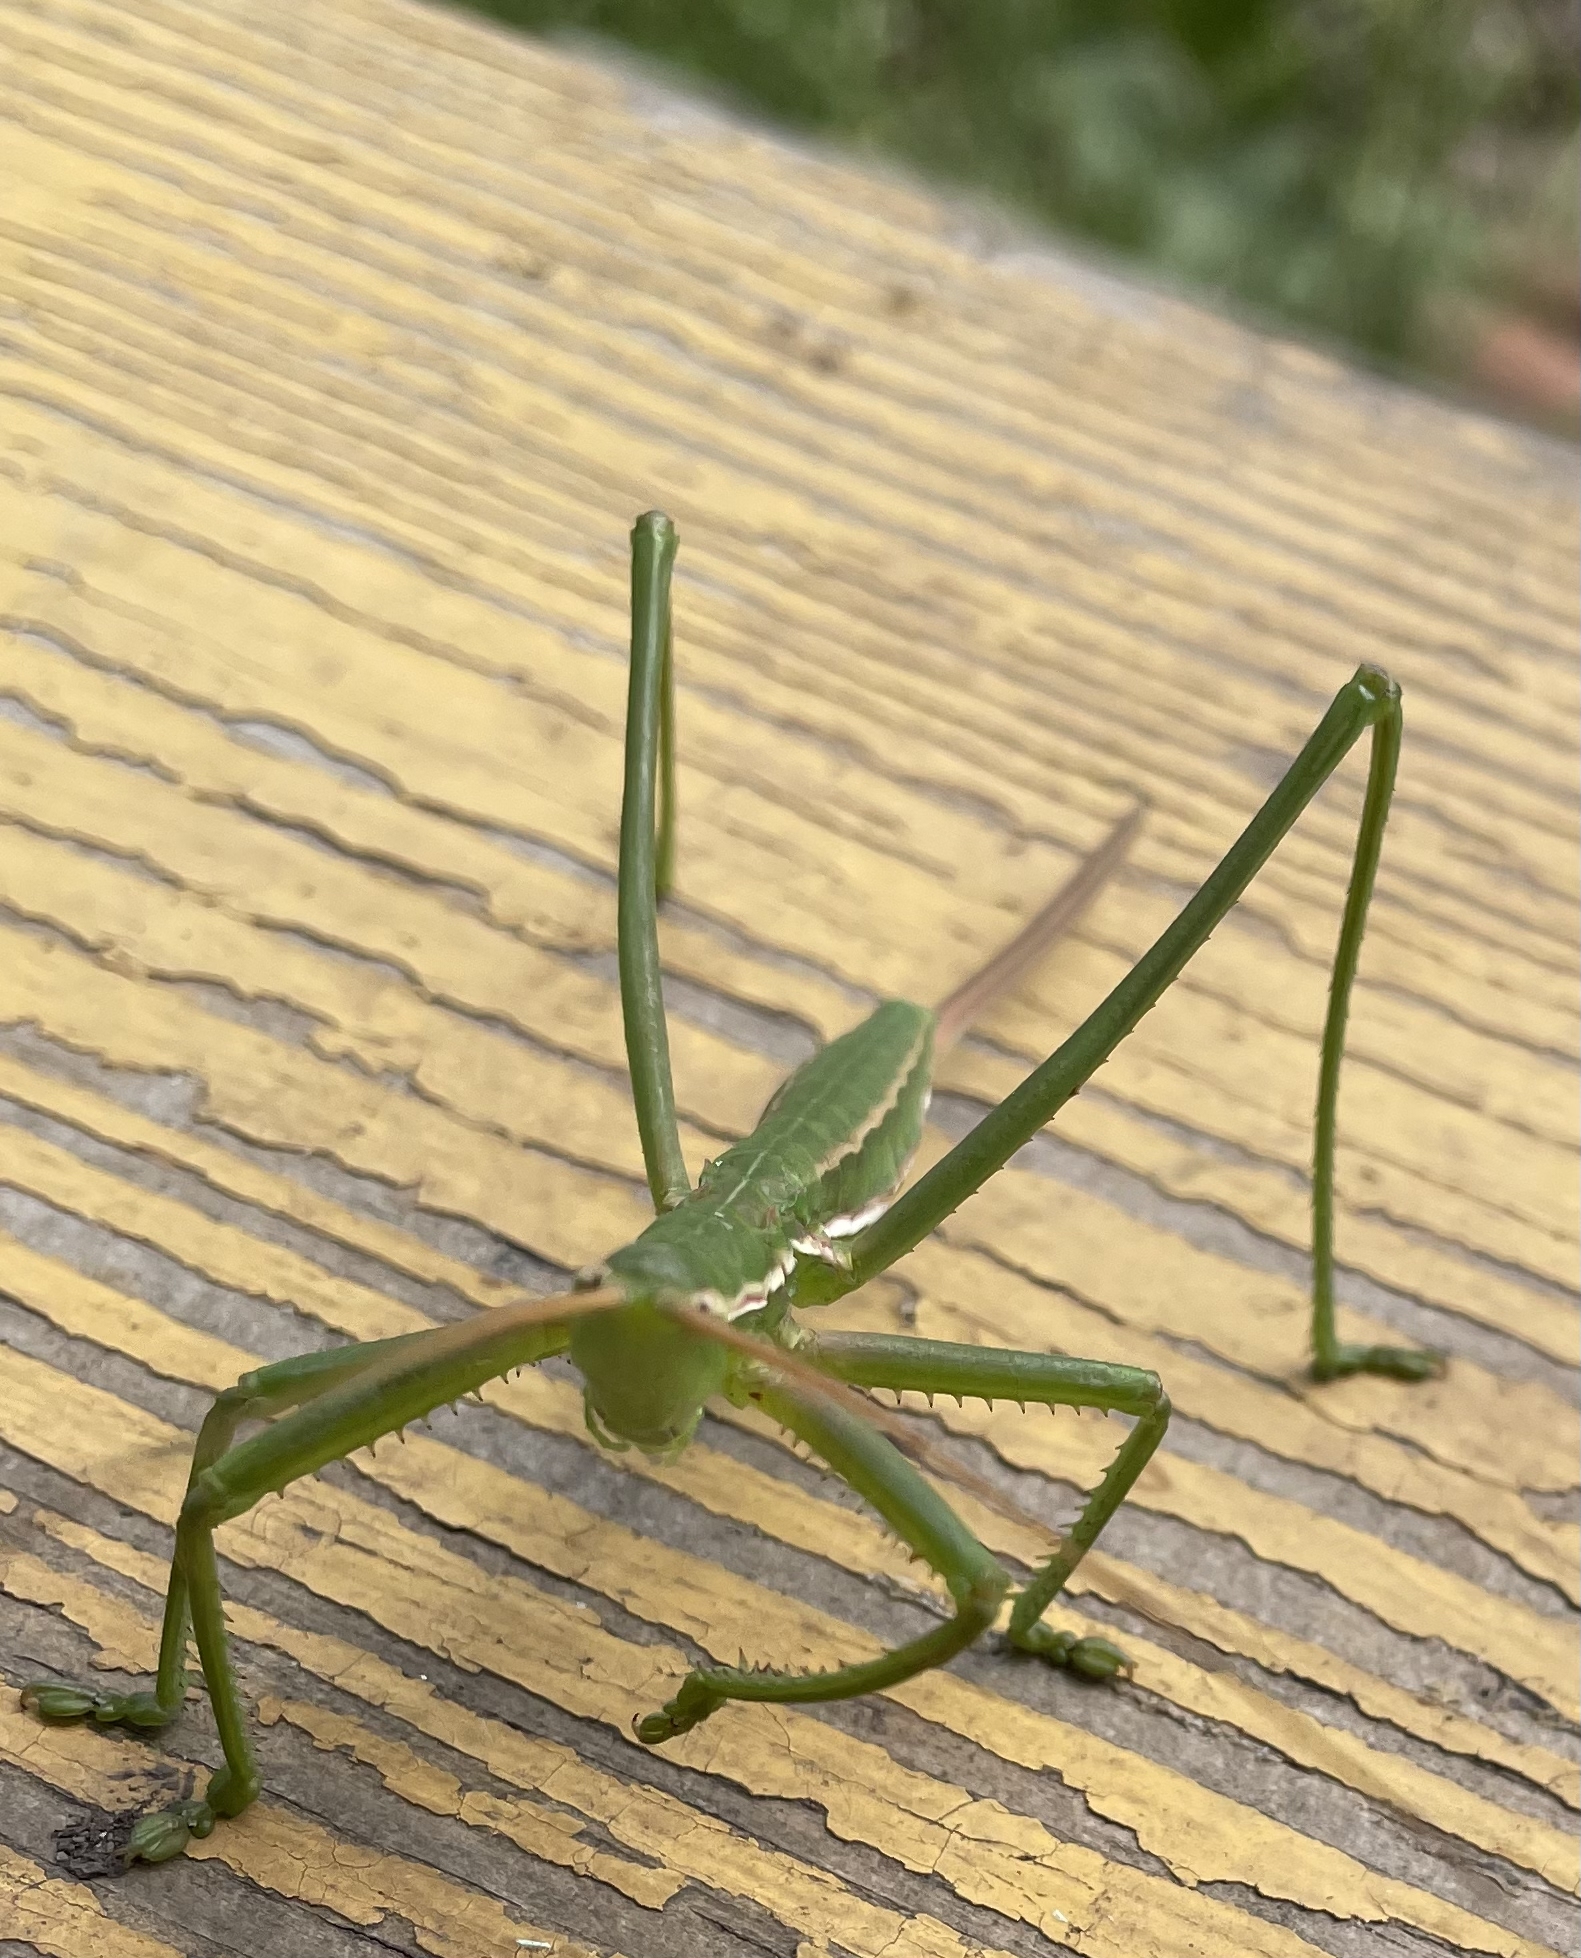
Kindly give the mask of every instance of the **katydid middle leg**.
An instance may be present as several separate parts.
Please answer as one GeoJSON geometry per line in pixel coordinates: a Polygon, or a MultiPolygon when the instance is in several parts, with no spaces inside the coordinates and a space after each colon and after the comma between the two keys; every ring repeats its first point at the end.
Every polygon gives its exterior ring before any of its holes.
{"type": "Polygon", "coordinates": [[[1300,815],[1363,733],[1372,731],[1371,759],[1352,871],[1340,928],[1321,1047],[1313,1163],[1312,1239],[1313,1253],[1312,1372],[1321,1381],[1360,1371],[1418,1380],[1438,1370],[1440,1356],[1411,1348],[1342,1344],[1335,1331],[1333,1285],[1334,1157],[1338,1085],[1349,1002],[1397,766],[1402,727],[1398,687],[1381,670],[1363,665],[1343,687],[1290,769],[1202,887],[1126,977],[1060,1047],[870,1227],[848,1242],[849,1268],[815,1267],[798,1274],[797,1305],[827,1303],[883,1271],[928,1235],[1028,1142],[1083,1085],[1154,1005],[1229,912],[1300,815]]]}

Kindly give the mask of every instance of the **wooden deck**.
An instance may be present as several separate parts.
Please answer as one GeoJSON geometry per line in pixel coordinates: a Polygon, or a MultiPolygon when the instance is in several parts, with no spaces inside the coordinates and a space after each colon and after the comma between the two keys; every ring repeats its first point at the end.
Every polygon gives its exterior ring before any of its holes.
{"type": "MultiPolygon", "coordinates": [[[[1575,472],[1560,449],[1067,263],[892,180],[762,139],[631,76],[399,0],[16,0],[0,16],[0,1657],[3,1676],[147,1671],[186,1447],[209,1394],[261,1356],[466,1314],[512,1279],[543,1287],[632,1232],[644,1213],[611,966],[628,524],[653,504],[680,522],[682,869],[664,938],[690,1155],[742,1130],[789,1063],[887,992],[942,997],[1139,795],[1152,810],[1133,862],[1080,932],[948,1068],[942,1120],[1005,1090],[1110,984],[1205,874],[1361,657],[1387,664],[1406,687],[1408,746],[1354,1017],[1342,1112],[1340,1252],[1349,1318],[1449,1349],[1441,1383],[1303,1383],[1305,1178],[1318,1027],[1362,772],[1336,780],[1187,977],[1038,1147],[844,1318],[1156,1365],[1179,1410],[1167,1447],[1084,1571],[1060,1622],[1109,1628],[1137,1661],[1132,1684],[1096,1690],[988,1648],[886,1697],[808,1713],[736,1708],[657,1754],[628,1733],[699,1653],[818,1665],[921,1630],[939,1598],[862,1513],[770,1436],[721,1421],[667,1474],[594,1451],[570,1377],[549,1372],[263,1505],[220,1539],[267,1796],[175,1865],[105,1878],[111,1821],[218,1759],[202,1704],[162,1744],[39,1725],[0,1693],[0,1951],[83,1958],[365,1958],[377,1950],[510,1958],[523,1939],[630,1958],[1024,1958],[1059,1945],[1093,1958],[1420,1958],[1574,1950],[1577,1866],[1575,472]]],[[[1040,1516],[1061,1520],[1114,1451],[1114,1427],[999,1408],[940,1416],[1040,1516]]]]}

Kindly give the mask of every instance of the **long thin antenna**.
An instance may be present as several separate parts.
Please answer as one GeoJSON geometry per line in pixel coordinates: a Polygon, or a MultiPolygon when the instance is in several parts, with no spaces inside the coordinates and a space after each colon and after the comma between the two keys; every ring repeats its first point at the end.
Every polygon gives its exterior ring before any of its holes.
{"type": "Polygon", "coordinates": [[[1073,874],[1023,930],[941,1004],[935,1015],[934,1052],[944,1053],[984,1014],[994,1000],[1010,990],[1060,937],[1070,932],[1122,863],[1145,814],[1145,805],[1139,803],[1120,819],[1105,839],[1079,864],[1073,874]]]}

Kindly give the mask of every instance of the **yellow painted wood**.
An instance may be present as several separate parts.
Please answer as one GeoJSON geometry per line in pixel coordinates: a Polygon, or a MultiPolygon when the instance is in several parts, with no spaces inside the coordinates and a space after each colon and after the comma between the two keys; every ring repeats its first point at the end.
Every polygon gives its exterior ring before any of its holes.
{"type": "MultiPolygon", "coordinates": [[[[439,1283],[482,1306],[502,1302],[509,1292],[409,1234],[359,1214],[288,1178],[277,1176],[194,1134],[154,1123],[107,1097],[0,1056],[0,1090],[25,1106],[59,1116],[83,1132],[200,1174],[207,1184],[381,1259],[394,1270],[439,1283]]],[[[1293,1672],[1348,1695],[1374,1715],[1450,1751],[1488,1758],[1581,1807],[1581,1787],[1575,1767],[1545,1750],[1514,1745],[1492,1730],[1404,1693],[1328,1652],[1173,1588],[1133,1567],[1114,1579],[1120,1590],[1146,1596],[1145,1613],[1277,1672],[1293,1672]]],[[[164,1227],[152,1241],[225,1284],[277,1300],[351,1337],[378,1337],[428,1324],[423,1316],[389,1299],[334,1279],[313,1263],[142,1193],[131,1216],[140,1223],[157,1213],[164,1227]]],[[[102,1339],[136,1323],[139,1304],[11,1241],[7,1247],[7,1278],[14,1292],[59,1323],[77,1299],[71,1330],[102,1339]]],[[[90,1204],[94,1189],[117,1195],[115,1182],[44,1144],[10,1139],[5,1171],[12,1183],[101,1222],[118,1221],[109,1210],[90,1204]]],[[[581,1423],[563,1416],[563,1396],[535,1376],[524,1376],[506,1388],[491,1391],[519,1418],[582,1436],[581,1423]]],[[[702,1448],[666,1473],[686,1480],[689,1491],[712,1508],[754,1483],[738,1463],[692,1483],[688,1463],[709,1457],[702,1448]]],[[[1113,1563],[1099,1552],[1078,1572],[1077,1587],[1116,1596],[1102,1575],[1113,1563]]],[[[804,1534],[826,1546],[833,1513],[821,1507],[804,1534]]],[[[779,1531],[795,1522],[797,1503],[778,1503],[779,1531]]],[[[1476,1432],[1465,1416],[1441,1426],[1447,1436],[1476,1432]]],[[[139,1349],[145,1364],[156,1363],[163,1336],[139,1349]]],[[[986,1531],[1003,1531],[1003,1520],[984,1513],[979,1522],[986,1531]]],[[[216,1378],[231,1362],[217,1353],[209,1363],[216,1378]]],[[[996,1300],[1012,1282],[1001,1272],[994,1281],[996,1300]]],[[[1414,1407],[1414,1398],[1392,1402],[1396,1416],[1414,1407]]],[[[16,1500],[0,1489],[0,1512],[16,1500]]],[[[1015,1555],[1015,1541],[989,1536],[1015,1555]]],[[[1083,1337],[1094,1334],[1091,1316],[1083,1320],[1083,1337]]],[[[625,1466],[643,1471],[643,1461],[626,1457],[625,1466]]],[[[912,1269],[929,1270],[921,1256],[912,1269]]]]}
{"type": "MultiPolygon", "coordinates": [[[[933,1817],[909,1853],[923,1855],[965,1895],[1007,1894],[1000,1865],[1025,1860],[1042,1870],[1022,1907],[1046,1933],[1054,1894],[1067,1915],[1082,1899],[1072,1883],[1090,1864],[1049,1840],[1040,1825],[883,1763],[882,1755],[793,1710],[734,1706],[677,1750],[681,1757],[725,1764],[738,1777],[760,1749],[799,1765],[793,1781],[774,1775],[763,1789],[834,1801],[831,1823],[840,1834],[862,1821],[892,1853],[906,1854],[892,1830],[933,1817]]],[[[543,1492],[538,1517],[518,1523],[491,1485],[500,1472],[445,1449],[441,1475],[405,1474],[405,1459],[437,1448],[416,1438],[408,1450],[391,1449],[374,1472],[445,1520],[531,1549],[646,1616],[660,1614],[707,1649],[722,1649],[751,1628],[775,1663],[810,1664],[822,1653],[864,1657],[875,1648],[808,1606],[778,1609],[772,1592],[745,1597],[739,1582],[649,1545],[543,1492]]],[[[1413,1924],[1471,1949],[1523,1955],[1540,1949],[1402,1885],[1373,1877],[1355,1891],[1351,1859],[1264,1821],[1256,1812],[1199,1791],[1188,1800],[1157,1765],[1134,1758],[1112,1778],[1110,1799],[1130,1809],[1191,1892],[1198,1881],[1242,1877],[1261,1861],[1258,1888],[1328,1908],[1350,1889],[1358,1899],[1352,1914],[1413,1924]]],[[[237,1563],[278,1567],[334,1597],[343,1550],[366,1583],[390,1585],[390,1599],[367,1594],[353,1577],[360,1609],[410,1625],[420,1612],[424,1641],[449,1650],[475,1620],[480,1598],[496,1591],[527,1619],[529,1602],[520,1583],[471,1577],[455,1555],[407,1531],[384,1511],[322,1484],[305,1485],[218,1533],[222,1553],[237,1563]],[[458,1594],[467,1600],[459,1617],[443,1603],[458,1594]]],[[[164,1425],[24,1358],[0,1355],[6,1393],[1,1433],[94,1481],[94,1434],[110,1441],[117,1494],[171,1515],[179,1505],[183,1468],[164,1425]]],[[[892,1698],[1002,1754],[1084,1781],[1090,1756],[1115,1751],[938,1672],[895,1689],[892,1698]]],[[[550,1642],[551,1663],[587,1679],[595,1652],[608,1640],[558,1606],[562,1635],[550,1642]]],[[[603,1663],[648,1675],[640,1693],[685,1672],[681,1653],[643,1645],[603,1663]]],[[[1123,1885],[1125,1870],[1111,1865],[1103,1881],[1123,1885]]],[[[490,1669],[523,1662],[495,1652],[490,1669]]]]}
{"type": "MultiPolygon", "coordinates": [[[[1574,1888],[1580,1874],[1569,1838],[1518,1819],[1331,1732],[1226,1679],[1213,1679],[1164,1650],[1131,1639],[1127,1649],[1145,1689],[1195,1713],[1212,1713],[1355,1786],[1371,1789],[1399,1808],[1574,1888]]],[[[625,1459],[627,1468],[678,1489],[714,1514],[731,1516],[782,1542],[827,1558],[850,1571],[942,1597],[942,1586],[864,1518],[813,1498],[700,1444],[671,1469],[658,1471],[638,1457],[625,1459]]],[[[138,1300],[126,1299],[11,1241],[3,1244],[9,1282],[19,1298],[67,1332],[115,1348],[193,1384],[218,1387],[244,1371],[253,1357],[171,1323],[138,1300]]],[[[589,1445],[579,1396],[569,1384],[534,1373],[484,1389],[484,1399],[515,1418],[589,1445]]],[[[971,1523],[992,1546],[1030,1565],[1040,1554],[1040,1539],[967,1501],[971,1523]]],[[[394,1315],[370,1324],[356,1313],[331,1319],[341,1329],[381,1337],[423,1322],[394,1315]]],[[[1065,1611],[1058,1620],[1080,1635],[1096,1630],[1092,1621],[1065,1611]]],[[[142,1559],[139,1578],[155,1588],[151,1560],[142,1559]]],[[[1540,1764],[1544,1786],[1562,1765],[1552,1760],[1540,1764]]],[[[1111,1564],[1110,1582],[1126,1582],[1111,1564]]]]}
{"type": "MultiPolygon", "coordinates": [[[[1440,1573],[1383,1545],[1365,1546],[1356,1533],[1281,1498],[1233,1488],[1221,1474],[1192,1462],[1159,1460],[1139,1484],[1132,1500],[1207,1527],[1242,1534],[1264,1557],[1321,1573],[1329,1583],[1401,1629],[1437,1638],[1496,1663],[1567,1711],[1575,1707],[1568,1635],[1562,1623],[1483,1595],[1449,1573],[1440,1573]]],[[[0,1136],[0,1177],[31,1194],[160,1245],[205,1274],[240,1291],[286,1300],[338,1331],[361,1337],[382,1337],[423,1324],[419,1314],[327,1276],[291,1253],[263,1247],[166,1199],[126,1188],[50,1144],[24,1136],[0,1136]]],[[[1052,1439],[1040,1423],[1026,1427],[1004,1409],[970,1421],[1011,1461],[1096,1480],[1113,1448],[1106,1434],[1091,1427],[1052,1439]]],[[[69,1287],[70,1307],[57,1307],[53,1276],[20,1252],[12,1282],[18,1293],[52,1316],[63,1309],[72,1313],[71,1330],[104,1298],[103,1288],[69,1287]]],[[[1455,1511],[1498,1544],[1508,1542],[1508,1510],[1489,1489],[1479,1504],[1469,1489],[1455,1511]]],[[[95,1313],[91,1324],[121,1344],[144,1322],[145,1307],[95,1313]]],[[[983,1336],[983,1319],[940,1314],[929,1299],[929,1336],[983,1336]]],[[[1561,1532],[1545,1539],[1532,1519],[1528,1560],[1557,1569],[1567,1545],[1561,1532]]],[[[188,1376],[215,1390],[247,1363],[219,1355],[188,1376]]],[[[1011,1305],[1000,1320],[1005,1339],[1031,1339],[1032,1331],[1011,1305]]],[[[1319,1435],[1299,1454],[1332,1467],[1319,1435]]],[[[1417,1506],[1432,1509],[1444,1500],[1433,1490],[1416,1495],[1417,1506]]],[[[1232,1432],[1237,1422],[1210,1404],[1204,1411],[1232,1432]]],[[[205,1336],[176,1329],[177,1351],[205,1336]]],[[[1393,1468],[1402,1481],[1413,1465],[1404,1457],[1393,1468]]],[[[978,1287],[993,1285],[992,1274],[977,1273],[978,1287]]],[[[148,1346],[139,1356],[163,1364],[148,1346]]],[[[1101,1333],[1091,1346],[1110,1344],[1101,1333]]]]}
{"type": "MultiPolygon", "coordinates": [[[[422,1864],[336,1840],[331,1833],[260,1802],[246,1825],[191,1848],[196,1859],[218,1861],[260,1888],[284,1897],[312,1899],[353,1924],[377,1926],[393,1913],[413,1923],[428,1948],[449,1958],[470,1958],[470,1954],[515,1958],[521,1938],[533,1936],[537,1926],[511,1919],[495,1899],[460,1886],[422,1864]]],[[[13,1704],[0,1709],[0,1762],[23,1765],[43,1783],[99,1807],[121,1807],[129,1796],[154,1794],[144,1754],[134,1745],[85,1728],[50,1729],[40,1738],[35,1720],[13,1704]]],[[[65,1911],[51,1912],[46,1898],[39,1932],[48,1940],[65,1911]]],[[[124,1945],[127,1958],[150,1958],[170,1947],[124,1945]]],[[[555,1949],[583,1958],[588,1948],[567,1941],[555,1949]]],[[[99,1943],[91,1948],[116,1952],[114,1944],[99,1943]]],[[[18,1928],[32,1930],[24,1918],[18,1928]]]]}
{"type": "MultiPolygon", "coordinates": [[[[676,1887],[688,1877],[748,1896],[774,1899],[783,1923],[817,1937],[838,1932],[850,1950],[879,1954],[903,1937],[908,1947],[943,1956],[963,1949],[945,1927],[925,1919],[905,1919],[867,1904],[836,1879],[757,1844],[659,1791],[598,1772],[563,1746],[532,1740],[500,1722],[477,1716],[351,1644],[287,1626],[264,1613],[239,1606],[233,1621],[240,1637],[287,1653],[311,1675],[331,1680],[370,1706],[395,1712],[403,1723],[452,1747],[518,1787],[543,1794],[605,1828],[638,1853],[660,1859],[657,1880],[676,1887]]],[[[47,1589],[73,1623],[87,1630],[104,1658],[108,1639],[147,1650],[152,1624],[90,1583],[46,1567],[23,1553],[9,1561],[4,1580],[12,1595],[47,1589]]],[[[56,1539],[153,1589],[161,1580],[156,1560],[54,1515],[39,1520],[56,1539]]],[[[629,1885],[641,1882],[628,1868],[623,1874],[629,1885]]]]}
{"type": "MultiPolygon", "coordinates": [[[[598,64],[400,0],[247,8],[230,0],[23,0],[0,17],[0,1301],[0,1435],[28,1466],[0,1496],[5,1609],[109,1672],[145,1670],[184,1444],[160,1397],[220,1387],[257,1352],[406,1330],[507,1298],[479,1230],[567,1271],[634,1233],[645,1215],[611,963],[628,522],[655,503],[679,519],[682,861],[663,959],[696,993],[672,1034],[689,1161],[744,1131],[781,1074],[779,1036],[843,1032],[883,992],[939,998],[1011,931],[1132,801],[1150,805],[1133,860],[1081,929],[945,1066],[947,1088],[996,1098],[1110,985],[1208,870],[1358,658],[1388,665],[1407,692],[1402,782],[1357,993],[1341,1114],[1339,1261],[1426,1308],[1460,1350],[1431,1386],[1303,1380],[1303,1288],[1234,1247],[1301,1251],[1317,1031],[1359,794],[1357,768],[1333,784],[1186,977],[1057,1125],[1087,1166],[1077,1185],[1016,1167],[840,1320],[1156,1365],[1183,1423],[1057,1615],[1073,1631],[1122,1618],[1137,1669],[1118,1701],[1030,1692],[1008,1660],[913,1683],[872,1725],[737,1707],[672,1750],[682,1791],[624,1738],[697,1650],[824,1664],[874,1647],[839,1597],[939,1595],[867,1518],[807,1489],[759,1422],[710,1435],[669,1474],[627,1463],[707,1543],[755,1544],[783,1589],[433,1439],[359,1461],[370,1495],[315,1482],[222,1533],[227,1570],[269,1572],[289,1607],[234,1606],[245,1683],[279,1758],[391,1801],[586,1900],[574,1924],[537,1929],[472,1882],[304,1813],[286,1769],[252,1816],[200,1847],[220,1883],[371,1928],[393,1913],[435,1952],[661,1950],[693,1903],[761,1912],[799,1952],[1008,1958],[1039,1939],[1111,1958],[1294,1957],[1366,1928],[1458,1952],[1539,1953],[1576,1889],[1576,1459],[1574,488],[1562,459],[1522,433],[1396,392],[1182,305],[989,246],[929,194],[670,108],[598,64]],[[454,1665],[598,1738],[596,1761],[418,1675],[454,1665]]],[[[41,1951],[167,1958],[187,1934],[40,1864],[0,1822],[0,1933],[41,1951]]],[[[204,1710],[157,1744],[40,1729],[0,1696],[4,1771],[51,1798],[125,1805],[153,1759],[194,1760],[204,1710]]],[[[1113,1427],[975,1406],[938,1419],[989,1448],[1042,1514],[1103,1471],[1113,1427]]],[[[533,1376],[484,1397],[521,1444],[591,1449],[568,1381],[533,1376]]],[[[987,1542],[1024,1562],[1037,1535],[964,1504],[987,1542]]]]}
{"type": "Polygon", "coordinates": [[[179,1958],[177,1948],[111,1919],[89,1885],[59,1878],[26,1857],[0,1845],[0,1921],[7,1921],[7,1935],[26,1939],[37,1949],[51,1953],[53,1958],[179,1958]]]}

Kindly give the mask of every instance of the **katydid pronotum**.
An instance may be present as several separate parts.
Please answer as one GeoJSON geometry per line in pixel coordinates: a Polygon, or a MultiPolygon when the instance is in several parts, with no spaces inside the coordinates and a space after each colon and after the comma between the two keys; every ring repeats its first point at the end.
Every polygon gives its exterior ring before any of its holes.
{"type": "Polygon", "coordinates": [[[1040,956],[1114,870],[1137,823],[1128,815],[1020,936],[936,1011],[890,1000],[795,1071],[772,1098],[751,1135],[725,1149],[691,1185],[680,1145],[661,984],[656,908],[672,883],[676,826],[674,676],[669,594],[677,534],[667,517],[650,511],[632,531],[632,637],[618,877],[618,964],[630,1083],[656,1218],[633,1242],[580,1273],[570,1292],[508,1304],[460,1323],[263,1366],[218,1396],[198,1436],[178,1525],[154,1692],[119,1693],[37,1680],[22,1695],[45,1718],[164,1727],[183,1705],[190,1623],[225,1757],[204,1793],[138,1821],[126,1857],[162,1861],[254,1801],[260,1782],[227,1642],[212,1531],[262,1498],[509,1372],[566,1353],[584,1380],[586,1423],[598,1444],[671,1459],[688,1445],[711,1396],[759,1407],[850,1485],[946,1584],[954,1613],[882,1657],[814,1674],[699,1666],[667,1705],[635,1723],[637,1740],[653,1747],[697,1725],[728,1700],[806,1704],[866,1694],[946,1662],[995,1623],[1013,1581],[907,1455],[970,1487],[990,1487],[938,1458],[863,1389],[1093,1407],[1132,1417],[1129,1433],[1068,1534],[1010,1603],[1008,1644],[1096,1679],[1124,1670],[1124,1655],[1105,1639],[1053,1631],[1042,1616],[1158,1447],[1171,1409],[1157,1374],[1123,1365],[884,1334],[810,1331],[795,1312],[836,1299],[890,1267],[993,1176],[1080,1088],[1178,976],[1364,731],[1372,731],[1370,766],[1321,1043],[1313,1169],[1312,1371],[1322,1381],[1360,1370],[1419,1380],[1438,1365],[1430,1352],[1340,1344],[1333,1320],[1334,1123],[1347,1009],[1396,770],[1402,726],[1398,688],[1382,671],[1364,665],[1341,689],[1289,770],[1213,873],[1147,953],[1063,1044],[903,1195],[899,1193],[926,1114],[933,1057],[1040,956]]]}

